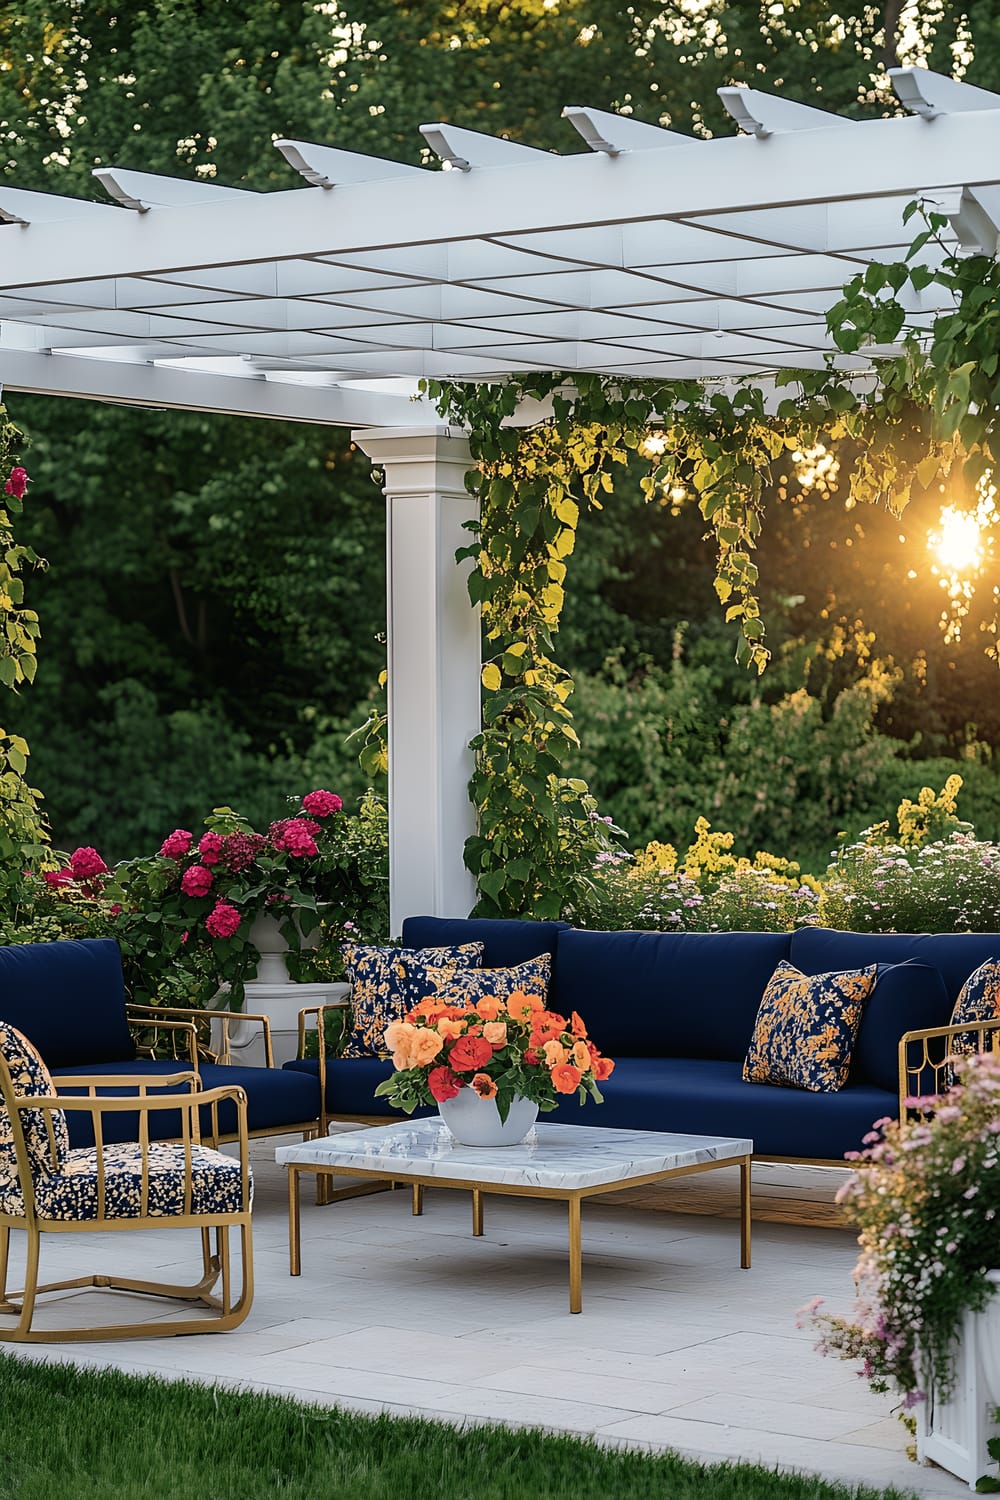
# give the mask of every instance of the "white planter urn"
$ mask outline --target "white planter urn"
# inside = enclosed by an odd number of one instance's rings
[[[954,1364],[955,1380],[951,1396],[945,1401],[932,1390],[917,1407],[917,1450],[919,1462],[936,1464],[960,1478],[974,1491],[979,1478],[985,1476],[1000,1477],[1000,1465],[991,1459],[986,1446],[989,1439],[1000,1436],[1000,1427],[992,1420],[1000,1398],[1000,1269],[987,1273],[995,1292],[981,1313],[966,1312],[956,1344]]]
[[[269,1019],[275,1067],[280,1067],[297,1056],[299,1011],[333,1002],[349,994],[350,986],[344,982],[300,983],[290,979],[285,958],[289,946],[278,929],[278,919],[268,913],[261,913],[253,920],[248,937],[259,953],[256,978],[246,983],[243,1010],[247,1015],[265,1015]],[[266,1066],[266,1059],[261,1025],[243,1019],[237,1014],[228,1026],[232,1063],[242,1066]],[[318,927],[301,941],[304,947],[315,947],[320,934]],[[221,1051],[221,1027],[216,1026],[213,1046]]]
[[[538,1116],[538,1104],[518,1095],[513,1100],[506,1120],[502,1122],[494,1099],[483,1099],[469,1085],[464,1085],[453,1099],[439,1102],[440,1115],[451,1135],[462,1144],[477,1147],[506,1146],[520,1144],[532,1129]]]

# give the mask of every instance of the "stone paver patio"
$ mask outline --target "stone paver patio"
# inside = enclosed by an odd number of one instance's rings
[[[288,1275],[285,1179],[273,1160],[274,1141],[254,1142],[256,1298],[247,1323],[228,1335],[98,1344],[36,1346],[16,1351],[22,1355],[286,1393],[311,1402],[449,1420],[535,1426],[596,1437],[602,1443],[676,1449],[704,1460],[741,1459],[934,1496],[969,1494],[956,1478],[905,1459],[905,1434],[887,1398],[875,1397],[848,1364],[816,1354],[813,1333],[795,1328],[795,1309],[820,1294],[832,1310],[848,1310],[856,1245],[848,1231],[755,1221],[752,1271],[740,1271],[737,1221],[601,1202],[584,1207],[584,1309],[578,1317],[567,1313],[565,1207],[556,1203],[497,1197],[486,1199],[485,1236],[473,1240],[468,1195],[428,1189],[424,1217],[411,1218],[409,1192],[382,1193],[319,1207],[303,1194],[303,1275]],[[189,1279],[191,1232],[164,1230],[162,1237],[108,1235],[44,1245],[43,1278],[127,1265],[129,1252],[160,1254],[156,1273]],[[92,1326],[99,1314],[93,1295],[59,1311]],[[20,1274],[15,1239],[12,1274]]]

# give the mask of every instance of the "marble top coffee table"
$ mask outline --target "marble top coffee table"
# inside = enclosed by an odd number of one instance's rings
[[[567,1201],[569,1213],[570,1312],[582,1311],[581,1201],[586,1197],[737,1164],[741,1168],[740,1266],[750,1267],[751,1214],[750,1209],[752,1140],[540,1123],[519,1146],[469,1147],[456,1142],[440,1119],[429,1118],[340,1133],[276,1149],[276,1161],[288,1168],[290,1267],[293,1277],[301,1272],[299,1209],[300,1174],[350,1176],[413,1184],[413,1213],[422,1212],[422,1188],[428,1185],[471,1190],[474,1236],[483,1234],[483,1193],[496,1193]]]

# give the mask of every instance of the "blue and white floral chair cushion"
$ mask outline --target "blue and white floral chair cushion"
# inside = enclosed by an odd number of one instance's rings
[[[53,1096],[57,1091],[49,1072],[33,1044],[19,1031],[8,1023],[0,1022],[0,1051],[6,1063],[15,1095],[21,1098]],[[33,1172],[58,1171],[70,1150],[68,1129],[63,1111],[31,1110],[18,1111],[28,1156]],[[0,1102],[0,1183],[18,1178],[13,1132],[7,1109]]]
[[[142,1172],[141,1147],[136,1143],[122,1143],[103,1147],[105,1194],[103,1216],[100,1212],[96,1148],[72,1149],[59,1173],[39,1173],[33,1178],[36,1213],[40,1219],[49,1221],[118,1220],[142,1217]],[[155,1143],[148,1147],[149,1183],[146,1213],[149,1217],[175,1218],[186,1213],[207,1216],[242,1212],[250,1204],[244,1204],[240,1162],[199,1144],[191,1147],[191,1207],[185,1208],[186,1164],[183,1144]],[[18,1217],[24,1212],[20,1188],[0,1185],[0,1210]]]
[[[423,1000],[434,995],[455,973],[480,966],[484,950],[483,942],[418,949],[361,945],[348,940],[340,946],[347,974],[352,985],[351,998],[353,1029],[340,1054],[347,1058],[372,1057],[383,1051],[383,1034],[389,1023],[400,1019]]]
[[[744,1081],[833,1093],[843,1087],[848,1077],[852,1053],[864,1008],[875,982],[878,966],[807,976],[786,960],[777,966],[762,999],[743,1069]]]

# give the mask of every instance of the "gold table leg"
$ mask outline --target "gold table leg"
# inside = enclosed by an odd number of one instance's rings
[[[290,1275],[295,1276],[301,1275],[300,1216],[300,1196],[299,1169],[291,1165],[288,1169],[289,1211],[289,1237]]]
[[[569,1221],[570,1313],[580,1313],[582,1309],[582,1249],[581,1200],[579,1196],[568,1199]]]
[[[481,1237],[483,1233],[483,1195],[481,1190],[473,1187],[472,1194],[472,1232],[474,1237]]]
[[[412,1184],[412,1212],[413,1216],[421,1216],[423,1212],[423,1185],[416,1182]]]
[[[741,1251],[741,1268],[748,1269],[751,1265],[751,1180],[752,1164],[751,1157],[742,1158],[740,1166],[741,1178],[740,1191]]]

